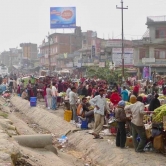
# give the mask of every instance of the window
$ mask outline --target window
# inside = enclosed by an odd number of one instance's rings
[[[139,59],[145,58],[146,56],[146,50],[144,49],[140,49],[139,52]]]
[[[166,51],[164,50],[155,50],[155,58],[158,59],[166,59]]]
[[[166,28],[159,28],[157,29],[156,30],[156,38],[166,38]]]
[[[160,51],[159,58],[161,59],[165,59],[165,51]]]
[[[155,58],[158,59],[159,59],[160,51],[159,50],[155,50]]]
[[[54,42],[57,43],[58,41],[58,37],[56,35],[54,38]]]

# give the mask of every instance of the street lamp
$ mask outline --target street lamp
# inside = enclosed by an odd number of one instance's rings
[[[123,10],[126,9],[128,9],[128,5],[126,8],[123,7],[123,0],[121,0],[121,7],[118,7],[116,4],[116,9],[121,9],[121,13],[122,17],[121,15],[122,19],[121,17],[122,21],[122,56],[121,54],[122,60],[122,81],[124,81],[124,35],[123,22]]]

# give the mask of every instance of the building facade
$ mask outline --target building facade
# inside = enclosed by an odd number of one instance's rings
[[[64,55],[72,54],[73,53],[81,48],[82,44],[82,37],[81,28],[79,27],[77,27],[74,33],[55,33],[48,36],[48,40],[47,42],[43,41],[42,45],[38,48],[40,48],[40,62],[41,66],[48,68],[50,67],[51,70],[53,70],[56,68],[60,67],[60,64],[57,64],[57,61],[61,59],[65,58]],[[60,57],[61,56],[63,57]]]
[[[37,44],[29,43],[21,43],[20,46],[22,48],[22,52],[23,58],[22,56],[23,59],[36,60],[38,56],[36,55],[38,55],[38,51]]]
[[[12,67],[14,65],[18,65],[20,62],[22,58],[22,49],[12,48],[10,48],[9,51],[5,51],[1,53],[1,63],[7,66],[8,67]]]
[[[147,17],[147,23],[146,21],[147,28],[148,28],[146,32],[141,40],[135,40],[133,41],[134,53],[134,63],[138,68],[138,76],[141,77],[142,77],[143,68],[147,66],[150,70],[150,75],[154,72],[161,74],[165,74],[166,72],[166,16],[158,16],[156,17]]]

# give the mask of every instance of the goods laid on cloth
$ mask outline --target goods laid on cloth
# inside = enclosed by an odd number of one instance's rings
[[[61,92],[57,95],[61,97],[65,97],[66,95],[66,93],[65,92]]]
[[[153,121],[154,122],[162,122],[163,121],[163,117],[166,116],[166,104],[163,105],[158,108],[154,110]]]

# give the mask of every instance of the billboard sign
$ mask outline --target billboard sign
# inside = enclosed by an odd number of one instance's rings
[[[112,59],[115,64],[115,66],[121,66],[122,64],[122,49],[120,48],[113,48],[112,51]],[[134,61],[133,56],[133,48],[124,48],[124,65],[127,66],[133,66],[133,59]]]
[[[60,28],[75,28],[76,26],[76,8],[74,7],[51,7],[50,10],[50,27],[51,29]]]

